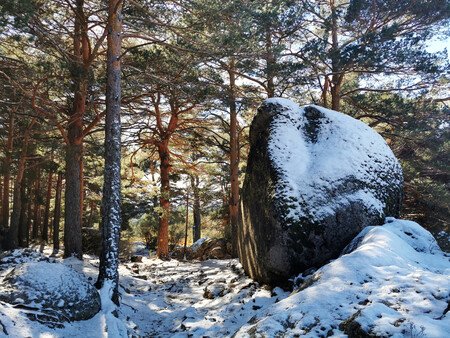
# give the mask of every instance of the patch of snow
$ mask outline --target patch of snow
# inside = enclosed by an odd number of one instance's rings
[[[108,337],[121,338],[128,338],[128,333],[127,328],[125,324],[122,320],[118,318],[118,309],[116,305],[111,299],[113,292],[114,282],[110,280],[105,280],[103,286],[100,291],[100,295],[102,307],[102,312],[104,317],[105,325],[105,331]]]

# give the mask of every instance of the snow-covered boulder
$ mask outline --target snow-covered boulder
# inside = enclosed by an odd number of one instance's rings
[[[252,123],[250,133],[250,151],[242,194],[241,221],[238,231],[238,249],[241,262],[249,275],[262,283],[283,284],[291,276],[312,267],[317,267],[338,256],[341,251],[361,229],[370,224],[382,224],[384,216],[398,216],[402,195],[403,178],[400,165],[383,138],[364,123],[343,114],[313,105],[301,107],[286,99],[267,99],[262,105]]]
[[[416,223],[389,218],[384,226],[370,226],[364,229],[346,249],[344,254],[305,279],[298,291],[261,312],[239,330],[234,337],[295,337],[323,337],[327,336],[340,337],[418,337],[438,338],[447,337],[450,331],[450,262],[449,255],[441,251],[432,235]]]
[[[85,277],[70,267],[59,263],[42,262],[29,262],[17,265],[3,278],[0,288],[0,300],[15,305],[35,310],[39,312],[63,321],[68,321],[85,320],[93,317],[100,309],[100,297],[95,287],[90,284]]]

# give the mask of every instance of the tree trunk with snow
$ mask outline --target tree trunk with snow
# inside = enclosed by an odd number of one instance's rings
[[[119,294],[118,289],[119,277],[118,273],[120,229],[121,223],[121,179],[120,175],[121,163],[121,125],[120,114],[121,92],[121,67],[120,63],[122,32],[122,0],[109,0],[108,32],[107,41],[108,46],[107,59],[106,117],[105,134],[105,165],[102,207],[102,249],[97,287],[102,288],[107,281],[112,290],[111,298],[114,303],[119,304]]]

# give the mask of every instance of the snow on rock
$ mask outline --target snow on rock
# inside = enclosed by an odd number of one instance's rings
[[[321,266],[330,259],[336,257],[355,235],[364,227],[371,224],[381,224],[385,216],[398,216],[402,194],[402,173],[399,163],[382,137],[365,124],[346,115],[317,106],[312,105],[301,107],[289,100],[276,98],[264,101],[251,125],[250,140],[251,145],[242,195],[242,220],[238,232],[239,256],[247,274],[262,282],[272,284],[285,283],[289,277],[309,268]]]
[[[14,306],[19,304],[40,312],[35,319],[46,321],[51,318],[64,321],[85,320],[93,317],[100,309],[100,299],[97,291],[87,280],[84,275],[65,265],[59,263],[46,261],[39,261],[35,262],[27,262],[19,264],[8,271],[3,277],[0,289],[0,300]]]
[[[450,262],[449,255],[441,251],[431,234],[414,222],[388,218],[387,223],[382,226],[368,226],[349,245],[342,256],[321,268],[303,282],[298,290],[285,299],[261,312],[249,323],[238,330],[235,337],[290,337],[298,335],[306,337],[344,336],[359,337],[448,337],[450,330],[450,316],[448,312],[450,301]]]
[[[206,241],[209,240],[209,237],[204,237],[197,240],[197,241],[192,244],[190,248],[194,252],[199,249],[202,244]]]

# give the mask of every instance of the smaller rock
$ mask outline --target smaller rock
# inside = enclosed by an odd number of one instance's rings
[[[203,297],[207,299],[214,299],[219,297],[223,297],[224,295],[228,293],[228,291],[225,285],[223,284],[214,284],[205,288],[204,291]]]
[[[144,256],[137,255],[133,255],[135,256],[131,256],[131,262],[136,263],[142,263],[143,257]]]
[[[34,308],[38,308],[42,315],[36,316],[36,321],[40,318],[55,317],[62,321],[69,321],[86,320],[92,318],[100,309],[101,304],[100,297],[95,287],[88,282],[84,275],[80,274],[72,268],[59,263],[42,262],[31,262],[18,265],[14,268],[8,274],[3,280],[0,287],[0,300],[14,305],[29,306]]]
[[[186,247],[186,249],[185,250],[183,246],[176,246],[172,251],[170,255],[172,259],[173,258],[179,260],[185,260],[183,259],[189,260],[193,259],[192,254],[192,250],[190,247]]]
[[[139,265],[137,264],[133,264],[131,268],[132,272],[136,274],[139,274]]]

